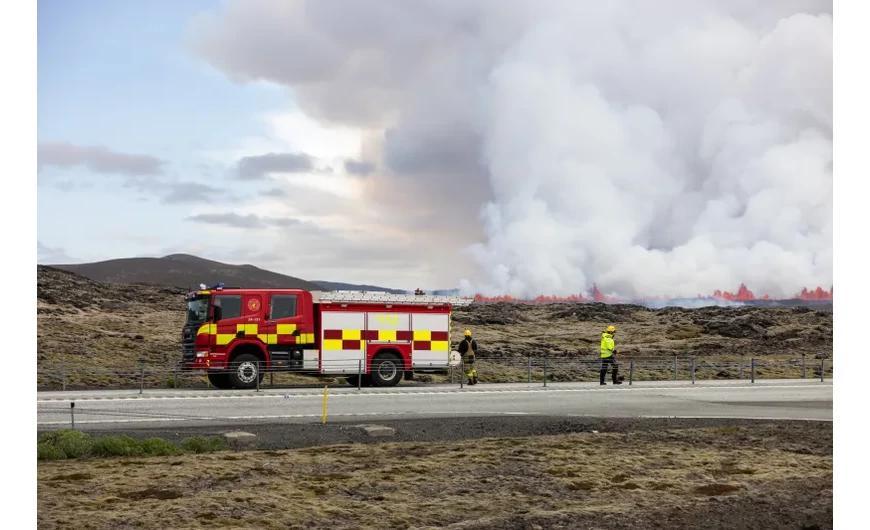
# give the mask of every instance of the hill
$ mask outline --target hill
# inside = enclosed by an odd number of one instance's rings
[[[54,268],[74,273],[97,282],[121,284],[143,284],[180,287],[191,290],[201,283],[210,284],[221,282],[228,286],[256,288],[295,288],[309,290],[324,290],[320,285],[302,279],[258,268],[252,265],[233,265],[184,254],[174,254],[159,258],[124,258],[91,263],[50,265]]]
[[[832,357],[832,312],[804,307],[708,307],[696,309],[674,308],[653,309],[637,305],[588,303],[526,305],[503,303],[477,304],[454,310],[452,344],[460,342],[464,328],[472,329],[481,346],[480,365],[482,381],[525,381],[527,357],[547,357],[551,363],[550,377],[565,380],[578,375],[578,367],[566,368],[567,362],[595,362],[602,327],[613,323],[618,329],[618,346],[626,358],[638,359],[696,355],[706,372],[719,377],[737,377],[733,371],[721,376],[714,363],[753,356],[763,360],[758,374],[774,375],[785,362],[806,355],[809,360],[818,355]],[[69,387],[99,388],[138,385],[139,358],[149,360],[148,385],[164,385],[172,375],[172,365],[180,357],[180,334],[185,316],[185,288],[101,283],[54,267],[38,266],[37,305],[38,335],[37,340],[38,384],[42,387],[58,388],[63,359]],[[275,382],[311,383],[311,379],[283,374],[275,376]],[[192,377],[202,386],[204,379],[198,375]]]
[[[407,292],[406,290],[389,288],[364,284],[354,284],[339,282],[325,281],[317,280],[312,283],[318,284],[322,290],[352,290],[375,291],[382,291],[394,294],[402,294]]]

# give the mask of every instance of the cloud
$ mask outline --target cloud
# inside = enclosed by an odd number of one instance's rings
[[[244,180],[259,180],[266,179],[268,173],[303,173],[315,170],[312,157],[303,153],[270,153],[262,155],[243,157],[237,163],[237,177]]]
[[[363,176],[371,174],[378,167],[372,162],[353,160],[349,159],[350,160],[345,160],[344,165],[345,171],[350,174]]]
[[[209,203],[214,201],[222,195],[226,195],[226,190],[222,190],[205,184],[193,182],[173,182],[164,184],[158,188],[163,191],[161,201],[167,204],[200,203]]]
[[[242,215],[234,213],[228,213],[212,214],[209,213],[190,216],[186,220],[202,223],[226,226],[234,228],[251,229],[259,229],[269,227],[286,227],[297,226],[303,224],[300,220],[292,218],[278,218],[263,216],[252,214]]]
[[[490,293],[521,295],[583,293],[595,282],[602,290],[628,295],[692,295],[746,283],[755,291],[780,296],[832,281],[832,2],[808,0],[664,0],[650,4],[618,0],[598,3],[549,0],[526,2],[417,0],[316,1],[227,1],[222,9],[202,15],[191,27],[192,44],[198,55],[237,81],[264,80],[288,86],[303,113],[330,126],[356,127],[368,131],[365,145],[385,173],[366,180],[362,193],[373,207],[391,212],[391,222],[414,232],[417,259],[439,259],[443,270],[462,271],[459,249],[467,245],[464,259],[476,266],[465,287]],[[415,208],[395,209],[393,205],[411,203]]]
[[[288,192],[282,188],[274,187],[260,192],[260,196],[272,198],[277,197],[284,197],[288,196]]]
[[[63,248],[45,246],[42,242],[37,241],[37,260],[38,264],[69,264],[79,262],[80,260],[69,256]]]
[[[39,171],[44,167],[59,167],[64,168],[83,167],[94,173],[105,174],[113,174],[129,176],[153,176],[161,173],[164,161],[156,157],[149,155],[120,153],[103,146],[82,146],[63,141],[44,141],[37,144],[37,166]]]

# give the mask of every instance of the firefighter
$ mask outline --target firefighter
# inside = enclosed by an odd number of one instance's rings
[[[612,367],[612,383],[618,385],[622,383],[618,378],[618,366],[615,360],[615,355],[619,353],[615,348],[614,336],[616,332],[615,326],[610,325],[606,329],[602,334],[600,346],[601,367],[600,368],[600,385],[606,385],[605,379],[608,371],[608,366]]]
[[[468,379],[470,385],[474,385],[478,383],[477,371],[474,365],[475,361],[475,355],[478,350],[478,346],[476,342],[473,338],[470,330],[464,330],[464,339],[460,344],[457,351],[462,355],[462,359],[465,367],[466,376]]]

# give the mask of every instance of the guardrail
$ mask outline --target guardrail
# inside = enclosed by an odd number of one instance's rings
[[[699,356],[641,357],[620,356],[618,360],[619,374],[625,378],[623,384],[632,385],[635,381],[698,380],[736,380],[816,378],[822,382],[833,377],[833,361],[829,357],[823,359],[802,355],[786,359],[772,359],[749,357],[722,360]],[[37,362],[37,390],[139,389],[170,388],[214,388],[203,370],[185,371],[179,364],[150,362],[142,359],[137,362],[120,363],[110,366],[94,366],[91,362]],[[479,354],[474,365],[480,383],[533,383],[598,381],[601,362],[598,358],[543,355],[520,357],[487,356]],[[260,377],[254,379],[254,390],[265,388],[319,387],[326,384],[347,383],[361,388],[367,384],[361,376],[364,369],[362,361],[351,361],[357,368],[350,367],[344,375],[316,376],[304,375],[301,370],[261,371]],[[466,385],[465,365],[449,367],[447,373],[435,375],[417,372],[414,380],[398,383],[405,385],[447,384]],[[226,369],[209,371],[213,375],[228,375],[237,371],[238,365]],[[324,363],[337,362],[348,368],[348,361],[323,361]],[[611,384],[612,378],[609,370],[605,380]],[[398,365],[398,370],[403,371],[405,367]]]

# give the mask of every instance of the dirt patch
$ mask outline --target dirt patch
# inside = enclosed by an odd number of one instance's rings
[[[714,496],[720,496],[742,490],[742,485],[732,484],[708,484],[706,485],[700,486],[694,489],[695,492],[703,495]]]
[[[173,499],[177,499],[183,497],[182,493],[177,491],[157,488],[147,488],[142,490],[122,493],[118,497],[138,501],[148,499],[166,500]]]
[[[218,454],[150,458],[156,465],[133,467],[119,465],[123,460],[39,463],[39,528],[81,527],[84,521],[94,530],[122,526],[205,528],[221,527],[330,529],[455,527],[480,529],[511,528],[771,528],[832,527],[832,439],[808,440],[798,425],[785,424],[777,436],[770,426],[742,426],[736,434],[723,435],[720,428],[672,429],[593,434],[589,432],[520,438],[483,438],[473,441],[348,444],[283,451],[236,452],[233,462]],[[99,476],[99,482],[85,490],[74,482],[49,479],[75,473]],[[783,444],[830,444],[817,454],[799,454],[784,450]],[[716,476],[726,470],[750,470],[755,473],[734,473],[723,479]]]

